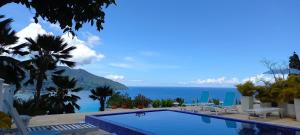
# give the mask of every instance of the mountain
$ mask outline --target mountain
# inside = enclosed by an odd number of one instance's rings
[[[114,89],[121,90],[128,89],[126,86],[118,82],[102,77],[100,77],[90,73],[87,71],[83,69],[72,69],[68,67],[60,66],[56,69],[59,70],[63,69],[66,71],[62,74],[67,76],[74,77],[77,81],[77,86],[83,88],[83,90],[89,90],[97,87],[106,85],[110,86]],[[51,75],[52,74],[48,73],[48,80],[44,81],[43,88],[43,90],[48,87],[51,86],[56,86],[52,83],[51,79]],[[36,86],[32,85],[28,85],[30,86],[24,86],[23,85],[22,90],[34,90]]]

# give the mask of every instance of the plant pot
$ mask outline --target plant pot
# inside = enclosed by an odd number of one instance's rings
[[[112,105],[111,107],[112,109],[116,109],[119,108],[115,105]]]
[[[123,103],[121,107],[124,108],[128,108],[128,105],[124,104]]]
[[[139,109],[143,109],[145,107],[142,105],[138,105],[137,108]]]
[[[242,111],[245,111],[249,109],[253,109],[253,102],[254,98],[251,96],[242,96],[241,99],[241,103]]]
[[[290,117],[295,118],[296,117],[295,110],[295,104],[287,104],[287,116]]]
[[[260,102],[260,107],[263,108],[265,108],[272,107],[272,106],[271,102],[262,102],[261,104]]]
[[[294,104],[295,110],[296,120],[299,121],[300,121],[300,99],[294,99]]]

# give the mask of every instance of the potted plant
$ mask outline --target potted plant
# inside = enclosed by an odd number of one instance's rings
[[[126,93],[127,94],[123,94],[121,95],[122,99],[121,107],[124,108],[130,108],[132,105],[132,101],[128,94]]]
[[[1,131],[0,129],[0,134],[4,134],[10,129],[12,124],[12,120],[10,116],[3,112],[0,112],[0,127]]]
[[[271,96],[270,95],[270,86],[271,85],[267,84],[263,86],[257,86],[255,87],[256,91],[256,93],[255,98],[259,100],[261,102],[260,105],[262,107],[271,107],[271,105],[272,101],[273,101]]]
[[[113,109],[117,109],[115,108],[121,107],[122,100],[122,96],[121,96],[120,92],[116,92],[112,94],[112,95],[108,100],[108,105]]]
[[[135,97],[134,102],[136,107],[140,109],[143,109],[144,107],[148,107],[149,103],[150,105],[150,100],[144,96],[140,94],[139,95]]]
[[[295,110],[296,120],[299,121],[300,121],[300,75],[291,75],[288,77],[287,84],[287,89],[291,89],[289,90],[294,92],[294,94],[293,94],[294,96],[294,104]]]
[[[289,88],[287,87],[288,88],[283,89],[280,94],[279,96],[282,103],[281,105],[283,109],[285,115],[289,117],[293,117],[294,119],[295,115],[295,111],[294,98],[295,90],[293,88]]]
[[[253,96],[255,92],[255,85],[250,81],[248,81],[243,84],[239,84],[236,86],[238,91],[240,92],[242,96],[241,99],[242,110],[245,111],[249,109],[252,109],[253,107]]]

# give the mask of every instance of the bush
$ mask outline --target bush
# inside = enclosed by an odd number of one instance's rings
[[[135,97],[134,101],[135,107],[140,108],[148,107],[151,102],[151,100],[147,98],[143,95],[139,94],[139,95]]]
[[[237,89],[241,94],[243,96],[253,96],[255,92],[255,85],[250,81],[245,82],[244,84],[240,84],[236,85]]]
[[[176,98],[175,101],[179,103],[179,106],[183,106],[184,102],[184,99],[182,98]]]
[[[155,100],[152,102],[152,106],[155,108],[159,108],[161,105],[161,101],[159,100]]]
[[[174,102],[172,99],[168,99],[166,100],[162,99],[161,102],[161,106],[164,107],[172,107],[172,106]]]
[[[220,100],[218,99],[212,99],[212,103],[214,103],[216,105],[220,105]]]
[[[131,99],[131,97],[128,97],[130,96],[126,93],[127,94],[122,94],[121,96],[122,100],[122,104],[121,102],[122,105],[122,108],[133,108],[133,103]]]
[[[14,106],[17,110],[19,114],[24,115],[34,116],[39,115],[43,115],[48,114],[48,110],[50,110],[47,108],[50,108],[48,104],[45,102],[45,98],[42,96],[40,100],[39,106],[36,106],[35,101],[34,99],[24,100],[20,99],[14,100]]]
[[[108,99],[107,104],[109,107],[116,108],[121,107],[122,103],[122,99],[123,101],[122,96],[120,93],[121,92],[114,92],[110,98]]]

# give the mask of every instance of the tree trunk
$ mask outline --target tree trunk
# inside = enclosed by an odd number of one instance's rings
[[[37,105],[39,103],[40,95],[43,83],[43,79],[42,75],[39,75],[37,79],[36,88],[35,99]]]
[[[105,109],[105,98],[100,98],[100,111],[104,111]]]

